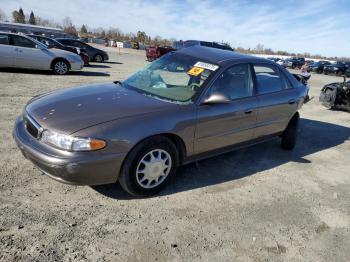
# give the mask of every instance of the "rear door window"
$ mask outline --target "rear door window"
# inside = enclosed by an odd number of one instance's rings
[[[2,34],[0,34],[0,44],[5,45],[9,45],[9,42],[8,35]]]
[[[276,92],[280,91],[285,88],[283,88],[282,81],[281,77],[277,68],[271,65],[267,65],[260,64],[252,66],[254,67],[254,69],[256,77],[256,90],[257,94],[264,94]]]

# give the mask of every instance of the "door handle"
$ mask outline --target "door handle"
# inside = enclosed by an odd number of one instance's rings
[[[294,99],[290,99],[288,102],[288,104],[295,104],[296,102],[296,100]]]
[[[248,109],[243,112],[246,114],[250,114],[254,111],[252,109]]]

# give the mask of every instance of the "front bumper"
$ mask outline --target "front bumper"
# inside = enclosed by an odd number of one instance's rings
[[[56,149],[44,144],[40,141],[29,134],[24,125],[22,117],[18,117],[16,121],[13,132],[13,136],[17,145],[25,157],[29,160],[45,174],[54,179],[60,182],[76,185],[96,185],[114,183],[117,181],[122,164],[126,154],[122,153],[118,154],[107,154],[99,153],[99,151],[91,152],[69,152]]]
[[[109,58],[108,54],[104,53],[103,56],[104,61],[110,60],[109,59]]]
[[[83,68],[84,64],[83,60],[79,60],[81,61],[75,61],[74,63],[70,62],[71,67],[70,69],[74,71],[77,70],[81,70]]]

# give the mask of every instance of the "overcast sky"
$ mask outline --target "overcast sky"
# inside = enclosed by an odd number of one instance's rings
[[[127,1],[111,0],[61,0],[57,1],[39,0],[0,0],[0,6],[9,16],[13,10],[22,7],[27,14],[32,10],[41,17],[61,22],[64,17],[69,16],[79,28],[83,23],[93,28],[100,27],[108,28],[116,27],[125,32],[134,32],[141,30],[152,36],[159,35],[166,38],[187,39],[196,39],[228,42],[235,47],[240,46],[254,48],[259,43],[274,50],[284,50],[292,52],[307,52],[331,56],[350,56],[350,0],[313,0],[309,1],[275,0],[268,1],[250,0],[217,1],[213,0],[204,1],[196,0],[171,1],[131,0]]]

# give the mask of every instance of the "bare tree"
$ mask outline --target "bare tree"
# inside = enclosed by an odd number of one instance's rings
[[[67,28],[73,26],[73,24],[71,18],[67,16],[68,17],[65,17],[62,21],[63,28]]]

